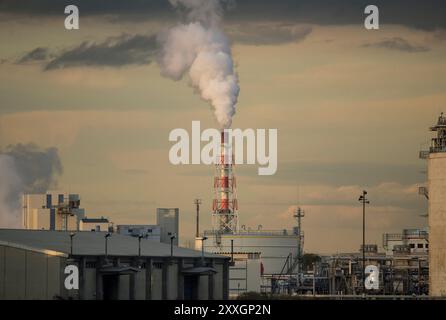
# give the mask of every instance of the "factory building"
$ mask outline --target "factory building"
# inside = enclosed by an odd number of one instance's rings
[[[223,234],[210,230],[205,230],[203,234],[207,239],[204,243],[204,250],[208,252],[230,256],[236,254],[234,264],[230,269],[230,295],[237,295],[247,291],[261,292],[270,292],[276,281],[294,273],[295,265],[298,255],[298,242],[299,238],[294,230],[251,230],[247,229],[234,233]]]
[[[425,152],[421,152],[420,156],[427,159],[427,187],[425,190],[428,201],[429,244],[429,289],[430,296],[446,296],[446,118],[442,112],[435,125],[429,129],[437,134],[431,141],[431,146],[429,150]]]
[[[48,192],[45,194],[27,194],[23,195],[22,204],[23,211],[22,215],[23,225],[25,229],[53,230],[78,230],[82,218],[84,218],[84,209],[80,208],[80,197],[76,194],[69,194],[62,192]]]
[[[230,258],[226,257],[178,247],[138,238],[103,232],[80,232],[0,229],[0,299],[79,299],[83,300],[98,299],[146,299],[150,300],[165,299],[227,299],[229,280],[228,273]],[[65,282],[70,274],[64,274],[68,265],[77,267],[79,284],[78,288],[67,289]]]
[[[90,218],[86,217],[81,219],[79,227],[79,231],[94,231],[98,232],[102,231],[105,232],[112,231],[112,228],[110,223],[108,219],[103,217],[97,218]]]
[[[421,229],[405,229],[400,233],[383,233],[383,247],[387,256],[392,256],[396,247],[406,247],[408,251],[412,254],[420,253],[421,254],[427,254],[429,246],[428,235],[429,237],[428,228]]]
[[[129,236],[138,237],[142,237],[149,240],[152,240],[160,242],[161,240],[161,230],[160,226],[156,225],[117,225],[117,227],[116,232],[119,234]]]
[[[171,243],[171,237],[173,237],[173,244],[178,246],[179,240],[179,208],[157,208],[157,218],[156,222],[160,229],[160,241],[164,243]]]

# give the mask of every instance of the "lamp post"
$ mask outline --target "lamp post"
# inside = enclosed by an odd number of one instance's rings
[[[201,238],[202,244],[202,251],[201,256],[202,264],[204,267],[204,241],[208,239],[208,238],[204,236]]]
[[[143,237],[144,236],[140,234],[138,237],[138,257],[141,257],[141,240]]]
[[[73,237],[77,234],[73,232],[71,233],[70,234],[70,254],[72,257],[73,253]]]
[[[370,203],[366,197],[367,193],[367,191],[363,190],[363,191],[358,200],[358,201],[362,202],[363,212],[363,232],[362,251],[362,274],[363,294],[365,294],[365,205]]]
[[[105,256],[106,260],[108,256],[108,239],[111,235],[111,233],[106,233],[105,238]]]
[[[171,253],[170,256],[172,260],[173,257],[173,240],[176,239],[176,235],[174,234],[170,236]]]

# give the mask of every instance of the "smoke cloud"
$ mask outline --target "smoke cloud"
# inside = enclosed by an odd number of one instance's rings
[[[158,61],[161,68],[161,74],[174,80],[180,80],[187,72],[191,84],[200,94],[202,99],[211,103],[217,120],[221,128],[227,128],[231,126],[236,107],[239,91],[238,78],[235,72],[229,42],[222,30],[220,23],[223,9],[219,0],[170,0],[171,4],[185,16],[185,22],[169,29],[159,35],[158,39],[161,45],[161,53]]]
[[[24,193],[41,193],[56,185],[56,177],[62,173],[62,165],[56,148],[41,149],[33,144],[20,144],[9,146],[4,150],[0,150],[0,227],[13,228],[19,228],[22,226],[21,221],[21,198]]]

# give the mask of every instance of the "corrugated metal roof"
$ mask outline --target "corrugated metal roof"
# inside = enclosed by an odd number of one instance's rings
[[[8,242],[46,250],[52,250],[65,253],[70,253],[70,232],[62,231],[32,230],[6,229],[0,229],[0,240]],[[105,255],[105,232],[78,231],[73,238],[73,255]],[[113,233],[108,239],[108,255],[113,256],[138,256],[138,238]],[[166,257],[170,256],[170,244],[160,243],[153,240],[141,239],[141,256],[150,257]],[[173,255],[176,257],[201,257],[201,251],[178,247],[174,246]],[[205,257],[229,259],[229,257],[207,253],[205,253]]]

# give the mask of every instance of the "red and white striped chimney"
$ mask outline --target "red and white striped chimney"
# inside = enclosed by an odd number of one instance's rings
[[[214,180],[213,220],[214,226],[214,230],[224,233],[233,233],[237,231],[237,211],[238,209],[236,191],[236,179],[233,173],[234,159],[231,146],[232,144],[229,137],[229,133],[223,130],[221,133],[221,142],[220,155],[216,164],[216,168]]]

